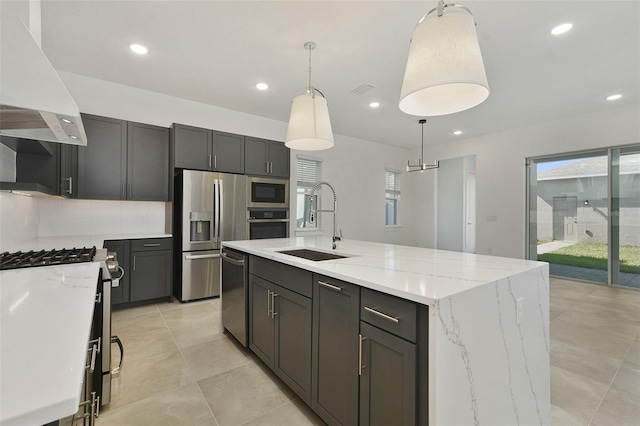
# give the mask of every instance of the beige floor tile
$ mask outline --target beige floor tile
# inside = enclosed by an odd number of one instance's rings
[[[614,336],[606,332],[596,330],[564,322],[560,322],[563,314],[550,323],[550,337],[552,339],[571,344],[594,353],[622,360],[626,355],[632,340]]]
[[[130,312],[122,311],[122,315],[112,317],[112,334],[123,335],[136,335],[159,329],[166,328],[164,321],[161,314],[153,304],[154,311],[150,311],[143,314],[138,314],[134,311]],[[131,308],[135,310],[140,308]]]
[[[121,318],[125,318],[129,319],[134,317],[151,313],[156,313],[158,310],[155,304],[149,304],[151,305],[146,305],[135,307],[130,308],[118,309],[112,311],[112,317],[114,321]]]
[[[640,402],[637,396],[632,395],[626,392],[611,388],[607,393],[591,423],[594,426],[636,426],[640,425]]]
[[[603,315],[595,315],[593,311],[588,313],[577,310],[569,310],[556,317],[554,325],[561,323],[565,323],[580,328],[586,328],[595,330],[632,341],[640,330],[640,323],[636,323],[628,321],[622,321],[618,319]]]
[[[589,294],[594,297],[599,297],[622,301],[625,303],[634,304],[638,307],[640,307],[640,291],[611,286],[597,286],[595,290]]]
[[[186,309],[195,306],[202,305],[211,304],[211,299],[207,299],[190,302],[185,302],[183,303],[179,301],[174,297],[171,303],[167,303],[157,304],[158,309],[162,312],[167,312],[176,309]]]
[[[223,338],[213,341],[182,348],[182,353],[195,379],[200,380],[222,373],[252,362],[252,357],[251,352],[241,346],[230,337],[224,336]]]
[[[114,334],[120,338],[123,344],[125,353],[125,362],[132,362],[130,361],[152,356],[176,351],[178,348],[170,332],[165,325],[165,327],[155,329],[139,333],[135,332],[119,333],[115,330]],[[113,358],[119,359],[119,352],[116,345],[112,345]]]
[[[113,394],[111,408],[119,407],[151,396],[162,392],[180,387],[195,382],[180,352],[177,350],[144,358],[136,359],[127,362],[126,357],[121,375],[112,381]]]
[[[319,417],[312,412],[310,408],[299,399],[294,400],[286,403],[270,412],[248,422],[243,425],[246,426],[308,426],[316,425],[320,426],[325,424]]]
[[[570,413],[563,409],[553,404],[551,406],[551,426],[583,426],[587,424],[584,420],[574,416]]]
[[[218,423],[222,426],[241,424],[265,414],[283,405],[294,397],[293,392],[289,389],[275,376],[254,362],[218,375],[199,381],[198,383]]]
[[[161,313],[179,348],[212,341],[223,338],[220,312],[209,302],[172,310]]]
[[[627,362],[637,366],[640,366],[640,341],[636,340],[632,345],[625,359],[625,362]]]
[[[640,404],[640,366],[625,362],[618,371],[611,385],[611,389],[613,389],[625,392],[633,396]]]
[[[593,315],[597,317],[608,318],[618,320],[623,322],[637,325],[640,324],[640,308],[636,308],[627,304],[622,301],[618,302],[608,299],[604,299],[604,304],[593,299],[586,298],[583,300],[574,301],[569,309],[570,310]]]
[[[586,424],[593,416],[609,385],[607,385],[555,366],[551,366],[551,400],[553,404],[565,411],[575,418],[580,419]]]
[[[217,426],[217,422],[212,415],[206,401],[197,384],[192,384],[155,395],[119,408],[115,408],[104,411],[96,421],[97,426],[145,425],[164,426],[189,426],[193,425],[212,426]]]
[[[571,344],[552,339],[551,342],[551,365],[601,383],[608,386],[623,362],[622,360],[605,356],[601,354],[592,352]]]

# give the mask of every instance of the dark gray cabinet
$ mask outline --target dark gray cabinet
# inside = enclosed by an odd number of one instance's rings
[[[245,174],[250,175],[276,177],[289,178],[290,172],[289,166],[290,150],[283,143],[279,142],[249,137],[245,137]]]
[[[234,173],[244,173],[244,136],[174,123],[172,130],[172,143],[174,154],[174,167],[188,169]]]
[[[78,148],[78,197],[84,199],[120,200],[125,199],[126,173],[126,163],[127,151],[126,146],[127,130],[126,121],[116,119],[83,114],[82,118],[87,138],[87,146]]]
[[[358,338],[360,319],[360,287],[322,275],[314,275],[313,294],[313,339],[314,345],[312,361],[312,380],[311,407],[328,425],[356,425],[358,421]]]
[[[88,142],[86,147],[78,147],[78,197],[86,199],[160,201],[168,201],[169,159],[169,131],[165,128],[110,118],[82,114],[83,121]]]
[[[130,244],[129,240],[108,240],[104,242],[104,247],[110,252],[115,252],[120,266],[122,267],[125,272],[124,276],[119,281],[119,287],[112,287],[111,301],[112,305],[118,305],[124,303],[129,302],[130,286],[129,284],[130,280],[130,274],[126,272],[130,270]]]
[[[416,386],[417,382],[416,345],[362,321],[360,326],[362,351],[360,386],[360,425],[416,425]]]
[[[59,163],[60,167],[59,178],[59,194],[67,198],[78,198],[78,193],[77,189],[78,185],[78,146],[67,144],[59,144]]]
[[[251,256],[249,260],[249,347],[266,364],[307,404],[311,403],[312,302],[310,297],[312,293],[312,276],[310,272],[271,261]],[[261,273],[262,277],[256,276],[253,272]]]
[[[168,201],[169,169],[169,129],[140,123],[130,122],[126,125],[128,130],[127,147],[127,199],[143,201]]]
[[[171,300],[172,270],[172,238],[151,238],[149,239],[117,240],[106,240],[104,246],[110,251],[115,251],[118,257],[118,261],[125,271],[125,275],[120,281],[120,286],[112,289],[112,305],[119,307],[131,306],[154,302],[162,299]]]

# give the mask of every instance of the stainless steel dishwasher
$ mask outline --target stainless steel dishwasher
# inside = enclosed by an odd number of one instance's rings
[[[224,328],[240,342],[243,346],[248,347],[248,302],[247,273],[248,256],[243,253],[226,248],[223,248],[221,253],[222,265],[221,299],[222,311],[222,323]]]

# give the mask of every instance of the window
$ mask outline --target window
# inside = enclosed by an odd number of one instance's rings
[[[400,172],[389,170],[385,170],[385,226],[399,226],[399,204],[401,192],[400,189]]]
[[[296,221],[296,227],[299,229],[318,229],[319,225],[319,215],[315,214],[312,221],[309,216],[311,204],[311,192],[314,185],[322,180],[322,161],[318,159],[307,158],[303,157],[298,157],[297,162],[297,198]],[[313,204],[316,209],[320,201],[319,192],[316,192],[313,197]]]

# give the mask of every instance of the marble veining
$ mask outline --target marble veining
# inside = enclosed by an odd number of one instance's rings
[[[443,332],[447,339],[458,348],[465,368],[469,385],[468,389],[470,394],[471,405],[474,421],[474,425],[479,426],[478,406],[475,391],[473,374],[470,363],[470,357],[466,346],[462,341],[460,334],[460,325],[456,320],[453,311],[452,298],[448,297],[449,306],[449,310],[452,327],[452,329],[449,328],[442,317],[441,311],[439,308],[441,301],[436,302],[433,308],[434,314],[437,315],[440,324],[441,324]]]
[[[525,369],[529,382],[529,387],[532,394],[539,420],[541,426],[543,423],[537,396],[534,387],[529,366],[529,363],[527,355],[527,351],[525,349],[524,337],[521,324],[517,320],[515,321],[520,339],[522,351],[522,356],[524,360],[524,365]],[[512,290],[510,278],[507,278],[507,287],[513,303],[514,308],[514,312],[516,312],[517,300]]]
[[[508,374],[509,386],[509,390],[514,413],[517,425],[521,424],[517,405],[514,394],[513,385],[513,380],[511,360],[511,355],[507,344],[505,331],[502,319],[502,312],[503,310],[501,305],[500,298],[499,283],[496,283],[495,288],[497,308],[498,322],[502,338],[503,346],[505,353]]]

